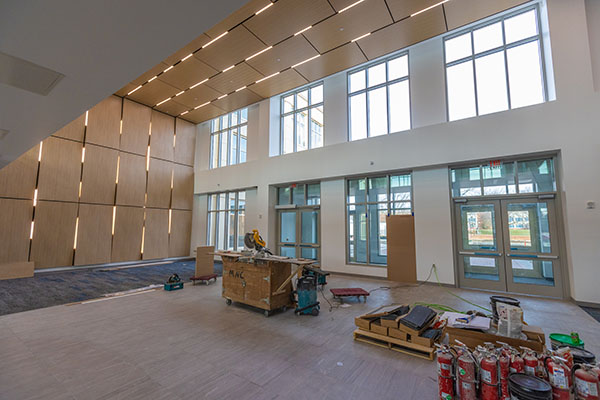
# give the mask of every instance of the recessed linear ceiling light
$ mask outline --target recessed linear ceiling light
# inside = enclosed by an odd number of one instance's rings
[[[163,73],[165,73],[172,69],[174,67],[172,64],[171,66],[164,70]]]
[[[222,71],[224,73],[234,68],[235,66],[236,65],[232,65],[228,67]]]
[[[241,87],[235,90],[235,92],[238,92],[242,90],[247,88],[247,86],[242,86],[244,87]]]
[[[261,79],[256,81],[255,83],[259,83],[270,78],[279,74],[281,72],[277,72]]]
[[[257,15],[258,15],[270,7],[273,6],[273,3],[271,3],[261,9],[254,14]]]
[[[221,96],[216,99],[218,100],[222,99],[228,96],[228,94],[225,94]]]
[[[182,59],[181,58],[181,62],[182,62],[188,59],[193,56],[193,53],[191,53],[185,57]]]
[[[140,85],[134,89],[127,94],[128,96],[132,94],[138,90],[143,86],[141,85]]]
[[[148,83],[152,82],[153,80],[157,79],[158,76],[157,75],[153,77],[149,80],[148,79]]]
[[[427,11],[440,5],[445,3],[449,1],[450,0],[445,0],[438,3],[426,8],[415,13],[410,15],[410,17],[413,17],[417,15]]]
[[[360,0],[344,8],[337,12],[340,13],[341,13],[359,4],[363,2],[365,0]]]
[[[368,33],[363,35],[351,40],[351,42],[355,42],[370,35],[371,34],[370,32]]]
[[[208,78],[205,79],[195,84],[188,89],[192,89],[208,81]]]
[[[184,90],[182,91],[181,91],[174,96],[176,97],[184,93],[186,91]]]
[[[187,110],[183,112],[179,115],[181,116],[186,114],[189,113],[189,110]]]
[[[195,107],[194,110],[197,109],[198,109],[207,105],[211,103],[210,102],[211,101],[206,102],[200,105]]]
[[[203,49],[207,47],[224,36],[229,32],[227,31],[225,31],[225,32],[218,36],[201,47]]]
[[[172,98],[170,97],[162,101],[157,104],[156,105],[155,107],[159,106],[164,103],[170,100]]]
[[[271,49],[272,49],[273,46],[270,46],[252,55],[245,59],[245,61],[251,60],[253,58]]]
[[[303,64],[313,60],[321,56],[320,55],[320,54],[317,55],[312,57],[294,65],[290,68],[295,68]]]
[[[311,26],[309,26],[295,33],[294,36],[296,36],[303,33],[312,28],[312,24]]]

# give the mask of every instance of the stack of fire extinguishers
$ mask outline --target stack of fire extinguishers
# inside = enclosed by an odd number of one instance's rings
[[[569,400],[573,398],[577,400],[600,400],[600,364],[574,363],[570,348],[566,347],[551,351],[547,350],[539,354],[530,349],[522,347],[518,349],[501,342],[496,344],[488,343],[472,351],[458,340],[456,345],[438,345],[437,360],[439,400],[450,400],[458,398],[462,400],[480,400],[543,399],[542,392],[546,392],[547,398],[554,400]],[[522,393],[537,393],[540,397],[521,397]]]

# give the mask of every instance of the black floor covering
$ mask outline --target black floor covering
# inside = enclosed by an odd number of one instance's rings
[[[586,312],[599,322],[600,322],[600,309],[596,308],[588,307],[580,307]]]
[[[195,265],[195,260],[190,260],[157,265],[113,270],[104,267],[59,272],[37,273],[35,277],[0,281],[0,315],[10,314],[30,310],[98,298],[106,294],[124,291],[164,283],[173,273],[177,273],[184,282],[189,282],[189,278],[194,275]],[[222,275],[222,263],[215,263],[215,273]]]

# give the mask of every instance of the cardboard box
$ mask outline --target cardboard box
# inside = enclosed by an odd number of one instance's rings
[[[450,344],[456,344],[455,340],[459,340],[470,348],[474,348],[478,345],[482,345],[486,342],[496,343],[498,341],[506,343],[517,348],[521,346],[529,348],[537,352],[541,352],[546,348],[545,343],[545,335],[541,328],[535,326],[523,325],[523,331],[529,339],[525,340],[512,338],[471,330],[458,328],[446,327],[443,334],[448,334]]]
[[[388,336],[388,332],[389,328],[381,325],[380,320],[376,320],[371,323],[371,327],[370,331],[381,335]]]
[[[396,338],[402,340],[407,341],[408,337],[407,333],[400,330],[396,328],[388,328],[388,332],[390,337]]]
[[[372,320],[373,322],[373,319],[369,319],[362,317],[355,317],[355,325],[359,328],[365,330],[370,331]]]

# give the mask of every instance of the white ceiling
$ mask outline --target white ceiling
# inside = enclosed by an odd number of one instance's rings
[[[0,5],[0,51],[21,58],[65,75],[48,96],[43,96],[0,83],[0,128],[10,131],[0,142],[0,169],[4,166],[111,94],[154,66],[242,6],[247,0],[126,0],[52,0],[1,0]]]

